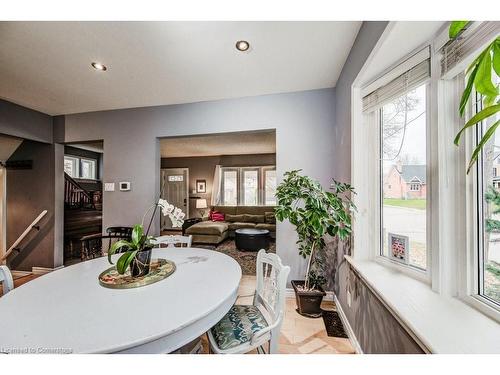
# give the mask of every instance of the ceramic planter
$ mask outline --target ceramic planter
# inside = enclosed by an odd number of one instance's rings
[[[147,248],[138,252],[136,256],[130,265],[131,275],[133,277],[140,277],[145,275],[149,273],[151,258],[152,248]]]
[[[326,294],[323,289],[306,291],[298,288],[298,286],[303,286],[306,282],[303,280],[292,280],[291,283],[293,288],[295,292],[297,307],[297,312],[302,315],[307,317],[316,318],[322,316],[321,303],[323,298]]]

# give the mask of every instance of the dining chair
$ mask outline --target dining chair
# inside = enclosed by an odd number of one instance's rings
[[[164,236],[156,237],[156,239],[152,241],[154,245],[158,245],[160,248],[162,244],[166,244],[169,248],[173,247],[177,244],[179,244],[182,248],[184,244],[186,248],[187,247],[191,247],[192,243],[192,235],[187,236],[175,235],[166,235]]]
[[[0,282],[2,282],[3,288],[3,295],[7,294],[8,292],[14,288],[13,280],[12,275],[8,267],[3,265],[0,265]]]
[[[118,226],[112,226],[114,227],[109,227],[106,229],[106,233],[111,236],[114,236],[121,237],[124,239],[131,238],[133,229],[132,227]]]
[[[257,269],[256,276],[257,283],[252,305],[234,305],[226,315],[213,327],[207,332],[210,351],[219,354],[225,354],[246,353],[257,348],[258,353],[266,353],[264,346],[268,342],[268,354],[278,353],[279,334],[284,317],[285,305],[286,282],[291,267],[283,265],[280,258],[275,253],[268,253],[263,249],[258,252],[256,264]]]

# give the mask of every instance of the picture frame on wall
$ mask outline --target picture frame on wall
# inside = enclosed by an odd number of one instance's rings
[[[206,180],[196,180],[196,189],[197,193],[206,193]]]
[[[409,242],[409,237],[407,236],[392,233],[388,233],[388,247],[389,255],[390,259],[392,259],[401,263],[408,264],[409,258],[408,256],[410,247]]]

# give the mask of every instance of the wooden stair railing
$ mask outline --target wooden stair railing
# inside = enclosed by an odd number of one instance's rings
[[[21,242],[28,234],[31,230],[35,229],[39,230],[41,228],[37,225],[43,217],[47,214],[47,210],[43,210],[37,217],[24,231],[19,237],[12,245],[2,257],[0,260],[0,263],[3,263],[11,253],[15,250],[19,251],[21,250],[17,247]]]
[[[92,194],[85,190],[81,185],[65,172],[65,183],[64,198],[65,206],[72,208],[87,208],[96,209],[93,198]]]

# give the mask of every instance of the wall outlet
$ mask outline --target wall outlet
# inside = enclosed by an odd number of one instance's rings
[[[348,289],[347,294],[347,304],[350,309],[351,306],[352,299],[350,291]]]

